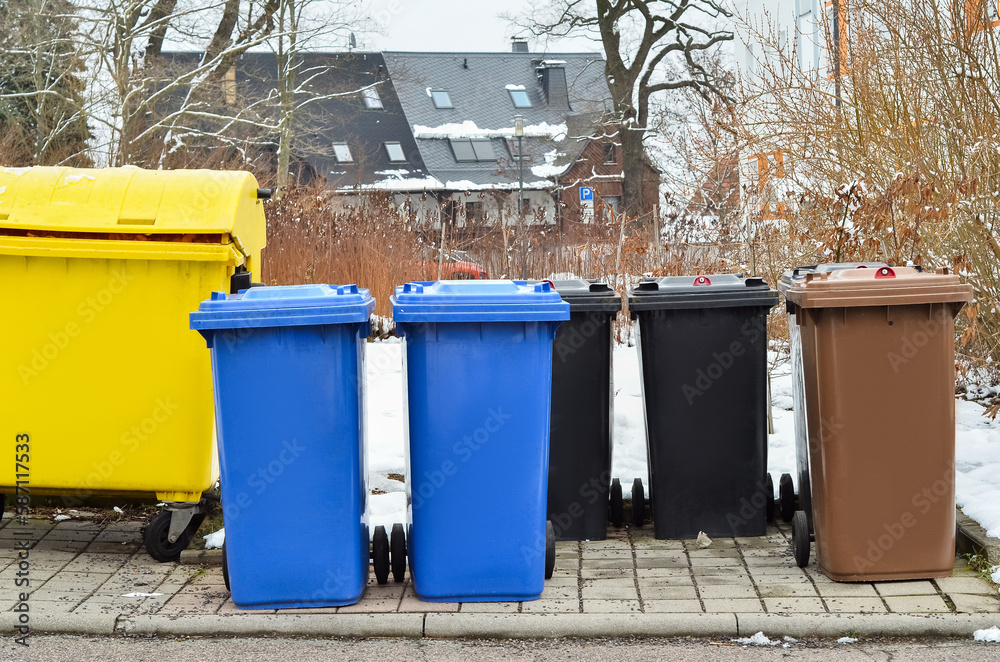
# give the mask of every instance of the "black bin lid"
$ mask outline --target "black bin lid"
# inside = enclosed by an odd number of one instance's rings
[[[629,311],[734,307],[772,307],[778,302],[778,292],[770,288],[761,277],[745,277],[741,274],[716,274],[710,275],[645,278],[629,292]]]
[[[563,300],[570,304],[570,312],[602,312],[615,313],[620,311],[622,307],[621,295],[604,281],[597,279],[569,279],[550,281]]]

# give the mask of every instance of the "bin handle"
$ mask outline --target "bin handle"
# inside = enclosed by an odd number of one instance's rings
[[[891,278],[895,278],[896,276],[895,272],[892,268],[887,266],[882,267],[878,268],[875,274],[875,279]]]
[[[709,277],[705,276],[699,276],[694,279],[693,286],[711,285],[711,281]]]

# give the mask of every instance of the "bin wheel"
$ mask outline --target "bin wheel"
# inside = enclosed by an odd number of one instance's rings
[[[787,522],[791,521],[795,512],[795,498],[793,482],[790,474],[785,473],[781,475],[779,482],[779,500],[781,517],[783,521]]]
[[[224,541],[222,548],[222,571],[225,587],[231,594],[230,579],[228,565],[226,544]]]
[[[808,565],[810,553],[810,537],[807,517],[805,511],[795,511],[792,520],[792,538],[793,554],[798,567],[802,568]]]
[[[773,523],[775,518],[776,511],[774,493],[773,479],[770,473],[767,473],[765,482],[766,500],[766,517],[768,523]]]
[[[640,478],[636,478],[633,483],[632,490],[632,502],[633,506],[632,517],[632,523],[635,528],[640,528],[644,525],[646,501],[644,491],[643,484]]]
[[[610,490],[610,521],[613,526],[617,528],[621,528],[624,520],[622,488],[619,479],[615,478],[612,482]]]
[[[390,538],[390,548],[391,570],[394,581],[398,583],[403,582],[405,578],[407,549],[404,529],[402,523],[396,523],[392,526]]]
[[[389,540],[384,527],[380,525],[375,527],[372,544],[372,558],[376,580],[379,585],[383,585],[387,583],[390,570],[390,557]]]
[[[544,578],[547,580],[552,578],[555,566],[556,557],[554,528],[551,521],[546,521],[546,528],[545,561],[545,573]]]
[[[144,541],[147,551],[152,558],[161,562],[173,562],[178,560],[182,551],[188,547],[193,536],[205,518],[205,513],[198,513],[193,516],[187,527],[173,544],[169,540],[170,521],[172,516],[172,511],[162,511],[147,524],[144,536]]]

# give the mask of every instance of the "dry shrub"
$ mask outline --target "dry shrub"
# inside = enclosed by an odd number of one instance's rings
[[[420,269],[417,261],[422,242],[405,220],[386,206],[367,205],[342,211],[334,211],[324,190],[312,187],[289,187],[281,198],[268,206],[268,243],[263,256],[263,277],[266,284],[281,285],[309,283],[356,284],[371,291],[377,300],[376,315],[391,317],[391,306],[389,300],[395,286],[420,277]]]
[[[996,383],[1000,378],[1000,249],[997,243],[1000,221],[995,202],[1000,186],[1000,111],[995,94],[1000,81],[999,32],[995,29],[968,29],[980,19],[969,10],[985,11],[988,3],[906,0],[848,0],[840,79],[799,67],[798,53],[778,48],[784,42],[774,25],[744,26],[770,56],[762,62],[761,83],[743,91],[733,124],[739,137],[734,146],[744,156],[784,152],[783,177],[772,170],[768,187],[743,186],[745,211],[759,209],[761,204],[784,205],[785,212],[767,220],[757,213],[744,213],[763,260],[787,266],[832,261],[885,261],[895,264],[918,263],[927,268],[949,266],[973,286],[975,300],[957,320],[959,369],[971,381]],[[830,33],[826,34],[826,53],[833,53]]]

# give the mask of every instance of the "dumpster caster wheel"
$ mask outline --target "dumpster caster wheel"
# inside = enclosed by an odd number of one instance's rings
[[[633,506],[632,519],[632,523],[635,528],[640,528],[644,525],[646,500],[645,498],[643,484],[640,478],[636,478],[633,483],[632,490],[632,502]]]
[[[792,521],[792,538],[793,554],[798,567],[802,568],[808,565],[810,553],[810,537],[807,517],[805,511],[796,511],[793,516]]]
[[[779,482],[779,501],[781,517],[783,521],[787,522],[791,521],[795,512],[795,498],[793,482],[790,474],[785,473],[781,475]]]
[[[556,557],[554,528],[551,521],[546,521],[545,565],[545,573],[544,578],[547,580],[552,578],[555,566]]]
[[[187,548],[194,534],[205,518],[204,512],[193,515],[188,525],[175,542],[171,543],[169,539],[170,524],[173,512],[166,510],[161,512],[150,521],[145,530],[144,541],[147,551],[152,558],[161,562],[173,562],[179,559],[182,551]]]
[[[624,520],[623,503],[623,494],[621,485],[619,479],[615,478],[612,482],[610,490],[610,521],[613,526],[617,528],[621,528]]]
[[[228,564],[227,555],[226,544],[224,541],[222,548],[222,572],[225,586],[227,590],[231,592],[229,571],[228,570]]]
[[[769,524],[774,522],[776,509],[775,505],[773,479],[769,472],[766,475],[765,487],[766,507],[766,519]]]
[[[387,583],[390,570],[390,556],[389,541],[384,526],[379,525],[375,527],[372,544],[372,557],[375,575],[378,584],[383,585]]]
[[[405,578],[407,550],[404,529],[402,523],[395,523],[392,527],[390,538],[390,548],[391,570],[394,581],[398,583],[403,582]]]

